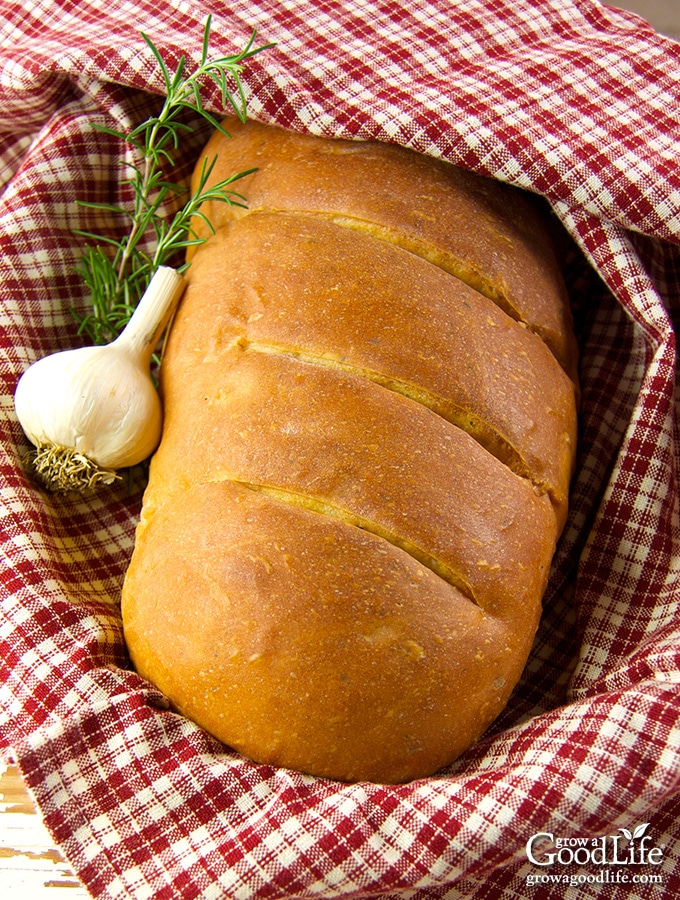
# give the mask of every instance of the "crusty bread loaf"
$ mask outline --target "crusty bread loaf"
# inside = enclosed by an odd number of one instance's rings
[[[175,708],[251,759],[337,779],[399,782],[431,774],[471,746],[500,712],[521,674],[534,637],[555,544],[565,520],[576,442],[576,354],[566,293],[540,213],[522,192],[394,146],[325,140],[230,119],[231,139],[216,133],[204,156],[218,155],[213,180],[251,165],[260,167],[242,183],[249,210],[219,204],[204,210],[217,231],[193,256],[187,290],[171,331],[162,367],[165,431],[152,465],[134,552],[123,590],[123,616],[130,655],[139,672],[164,691]]]

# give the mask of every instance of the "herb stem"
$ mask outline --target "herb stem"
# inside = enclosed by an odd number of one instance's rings
[[[157,116],[151,117],[127,133],[100,126],[101,130],[123,141],[131,147],[138,161],[127,163],[132,175],[122,183],[131,187],[133,195],[132,211],[114,205],[83,202],[79,205],[118,213],[130,220],[129,233],[119,240],[80,231],[76,232],[96,245],[86,244],[79,269],[91,293],[92,312],[83,317],[73,312],[79,322],[79,331],[87,333],[94,343],[103,344],[115,338],[125,327],[157,268],[167,265],[176,252],[202,241],[192,230],[192,218],[196,215],[204,219],[199,208],[206,199],[244,206],[244,198],[232,189],[233,183],[253,170],[244,171],[207,188],[207,177],[212,166],[205,169],[197,190],[168,222],[161,210],[166,200],[186,193],[186,186],[166,179],[163,174],[164,166],[172,168],[174,151],[178,149],[181,137],[193,129],[178,118],[185,109],[197,113],[214,127],[223,131],[223,127],[202,104],[200,82],[206,79],[219,85],[223,107],[231,107],[243,121],[246,117],[245,92],[240,78],[244,63],[271,45],[254,47],[254,32],[244,48],[236,54],[208,60],[211,19],[209,15],[205,24],[200,62],[193,73],[185,76],[186,58],[181,56],[175,73],[171,74],[160,52],[147,35],[141,34],[160,66],[166,88],[166,97]],[[150,239],[156,245],[152,251],[145,251]],[[102,245],[113,248],[112,257],[102,249]]]

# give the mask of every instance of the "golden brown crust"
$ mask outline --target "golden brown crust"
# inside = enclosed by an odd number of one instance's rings
[[[547,492],[554,502],[560,530],[565,519],[576,439],[575,388],[540,339],[498,309],[491,301],[435,266],[395,246],[317,219],[285,214],[256,213],[223,228],[197,253],[190,271],[190,284],[172,341],[185,366],[194,358],[189,348],[198,347],[200,359],[219,355],[236,340],[256,351],[288,354],[359,374],[413,398],[465,430],[512,469],[530,480],[540,492]]]
[[[573,344],[561,283],[528,205],[516,220],[495,217],[509,196],[504,189],[396,148],[322,141],[251,125],[236,127],[215,172],[261,163],[263,174],[243,185],[255,210],[222,219],[209,209],[219,230],[195,255],[162,363],[165,433],[152,463],[135,549],[123,590],[123,616],[127,643],[136,668],[166,693],[174,707],[254,760],[339,779],[399,782],[431,774],[467,749],[499,714],[522,672],[535,632],[556,540],[564,523],[576,441],[576,395]],[[502,294],[491,301],[469,283]],[[462,233],[480,227],[478,239]]]
[[[389,144],[324,140],[231,117],[223,123],[233,138],[216,131],[207,145],[195,173],[199,173],[202,161],[217,158],[209,184],[251,167],[258,169],[234,185],[247,198],[247,209],[214,202],[205,204],[204,211],[217,230],[233,218],[263,209],[306,213],[326,217],[352,228],[363,229],[420,255],[451,273],[498,303],[506,312],[540,335],[575,382],[577,350],[569,303],[544,218],[529,195],[494,180]],[[197,232],[206,234],[204,222],[196,221]]]
[[[500,711],[520,673],[537,621],[536,604],[526,611],[526,620],[509,625],[479,609],[429,570],[382,539],[340,521],[290,505],[227,482],[193,486],[164,505],[140,535],[125,591],[126,634],[138,672],[155,682],[185,714],[249,757],[343,780],[405,781],[437,770],[473,743]],[[147,597],[160,599],[150,611]]]
[[[497,616],[513,620],[530,599],[542,594],[555,545],[556,521],[548,497],[539,497],[528,481],[515,475],[462,431],[420,405],[357,376],[288,358],[235,349],[188,378],[183,370],[167,372],[169,418],[164,442],[153,461],[152,491],[146,499],[147,510],[160,489],[164,498],[172,491],[212,481],[234,481],[345,520],[374,533],[408,552]]]

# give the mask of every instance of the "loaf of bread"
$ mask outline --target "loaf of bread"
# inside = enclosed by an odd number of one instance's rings
[[[206,146],[203,159],[217,157],[212,180],[252,166],[258,169],[239,183],[249,208],[207,203],[203,211],[216,233],[197,220],[207,240],[192,258],[186,291],[165,348],[161,384],[165,413],[162,442],[152,461],[136,543],[123,591],[123,621],[131,658],[138,671],[167,695],[173,708],[254,761],[346,781],[401,782],[432,774],[471,747],[503,708],[526,665],[556,544],[565,520],[576,445],[576,351],[568,300],[542,210],[516,189],[398,147],[377,143],[328,140],[230,119]]]

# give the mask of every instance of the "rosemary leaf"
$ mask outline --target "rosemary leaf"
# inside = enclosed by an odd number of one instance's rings
[[[214,128],[227,133],[215,116],[203,107],[200,87],[209,80],[219,87],[223,108],[232,108],[243,122],[246,117],[246,96],[240,76],[247,61],[272,45],[256,47],[254,31],[243,49],[236,54],[209,60],[210,15],[204,27],[200,64],[188,75],[186,59],[181,57],[174,72],[170,71],[158,49],[146,34],[141,34],[158,64],[164,81],[166,97],[159,112],[126,133],[100,124],[92,125],[95,129],[126,143],[133,151],[133,161],[123,162],[129,175],[121,181],[132,193],[131,209],[104,202],[79,201],[79,206],[114,214],[130,222],[129,234],[117,239],[84,230],[73,230],[87,241],[78,268],[90,293],[92,311],[85,315],[72,311],[82,333],[87,334],[94,343],[109,343],[125,327],[157,267],[171,264],[176,254],[203,241],[193,230],[192,221],[198,218],[210,225],[200,206],[206,199],[245,207],[245,198],[231,188],[234,183],[254,170],[248,169],[207,188],[206,184],[215,161],[204,165],[194,194],[169,220],[163,212],[165,202],[187,193],[187,185],[174,182],[165,172],[174,166],[174,153],[178,150],[182,137],[194,129],[178,116],[188,110],[197,114]],[[174,266],[182,272],[186,263]]]

